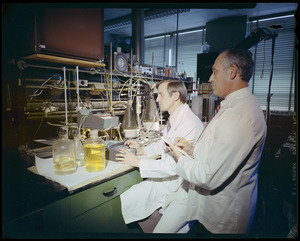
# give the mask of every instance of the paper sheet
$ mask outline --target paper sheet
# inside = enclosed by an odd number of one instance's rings
[[[35,161],[37,170],[40,175],[44,176],[49,179],[55,181],[68,188],[69,191],[74,190],[80,187],[84,186],[88,184],[96,181],[103,180],[117,174],[130,169],[134,168],[125,164],[121,164],[117,162],[108,161],[106,168],[104,170],[97,172],[87,172],[84,166],[79,166],[75,173],[67,175],[55,175],[54,170],[53,158],[47,158],[45,159],[35,156]]]
[[[176,146],[174,146],[174,148],[185,156],[189,158],[193,158],[192,157],[188,155],[185,151],[181,149]],[[170,140],[167,139],[162,136],[161,138],[165,143],[168,147],[169,145]]]

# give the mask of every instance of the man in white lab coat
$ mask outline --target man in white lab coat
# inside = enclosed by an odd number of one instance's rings
[[[183,178],[176,175],[176,162],[166,146],[165,141],[174,141],[176,137],[180,136],[188,140],[193,140],[198,138],[204,128],[204,126],[200,119],[194,114],[186,103],[187,99],[187,91],[184,83],[180,80],[163,80],[157,84],[158,94],[157,101],[161,111],[166,111],[170,114],[167,125],[162,134],[162,139],[143,148],[142,148],[134,141],[128,140],[125,144],[132,148],[136,149],[136,155],[129,151],[124,150],[125,154],[117,154],[116,160],[139,168],[140,172],[142,178],[149,178],[146,180],[133,186],[128,190],[121,194],[121,205],[123,217],[126,224],[145,219],[158,209],[163,214],[161,218],[153,231],[155,233],[175,233],[186,223],[185,212],[187,193],[183,186]],[[148,158],[155,155],[161,155],[161,158],[157,160]]]
[[[210,78],[214,94],[224,99],[221,103],[219,111],[207,126],[195,144],[183,143],[185,138],[176,138],[174,145],[170,142],[170,147],[177,161],[176,173],[190,183],[187,204],[187,220],[196,220],[210,232],[215,233],[245,234],[249,231],[255,212],[257,197],[257,183],[259,162],[266,137],[266,125],[263,113],[256,99],[249,88],[248,83],[252,75],[253,62],[251,53],[247,50],[229,49],[218,56],[212,68],[213,72]],[[174,146],[182,148],[192,157],[186,157],[176,150]]]

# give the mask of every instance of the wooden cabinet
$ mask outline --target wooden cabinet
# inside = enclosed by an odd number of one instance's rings
[[[58,56],[96,62],[100,62],[104,61],[104,15],[103,8],[98,7],[90,8],[83,8],[70,5],[67,7],[50,7],[46,5],[27,5],[29,6],[14,7],[9,16],[12,19],[9,23],[8,30],[17,32],[10,34],[10,41],[8,44],[16,50],[17,57],[22,57],[34,54],[44,54],[52,56]]]
[[[199,78],[200,82],[198,84],[204,83],[208,83],[209,81],[209,79],[212,73],[212,67],[216,58],[218,55],[218,53],[216,52],[211,52],[213,53],[209,53],[197,54],[197,81]]]

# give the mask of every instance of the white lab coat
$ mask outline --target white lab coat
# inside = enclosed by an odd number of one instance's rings
[[[149,216],[158,208],[162,207],[162,212],[173,201],[177,199],[183,199],[187,197],[187,193],[181,186],[183,179],[176,175],[176,162],[170,154],[170,152],[166,153],[166,149],[164,141],[160,140],[144,148],[145,156],[141,157],[139,170],[142,178],[150,178],[142,182],[133,186],[122,194],[120,195],[122,212],[124,220],[126,224],[143,219]],[[187,104],[184,104],[177,109],[169,118],[171,123],[171,127],[168,133],[165,127],[163,134],[164,138],[174,141],[175,137],[183,137],[189,140],[198,138],[204,128],[203,124],[200,120],[191,110]],[[150,157],[154,155],[160,155],[163,157],[159,160],[147,159],[146,156]],[[172,224],[172,220],[170,220],[170,224]]]
[[[196,144],[193,155],[195,159],[190,159],[184,156],[180,157],[177,164],[177,174],[190,183],[187,206],[187,216],[188,220],[197,220],[205,226],[207,230],[213,233],[245,233],[249,230],[254,216],[257,197],[257,178],[259,162],[266,136],[266,126],[262,110],[248,87],[246,87],[230,94],[221,103],[221,107],[218,113],[206,127]]]

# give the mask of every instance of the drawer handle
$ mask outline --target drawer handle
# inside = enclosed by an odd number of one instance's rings
[[[117,193],[117,189],[115,186],[114,189],[111,191],[107,192],[103,192],[103,195],[107,197],[110,197]]]

